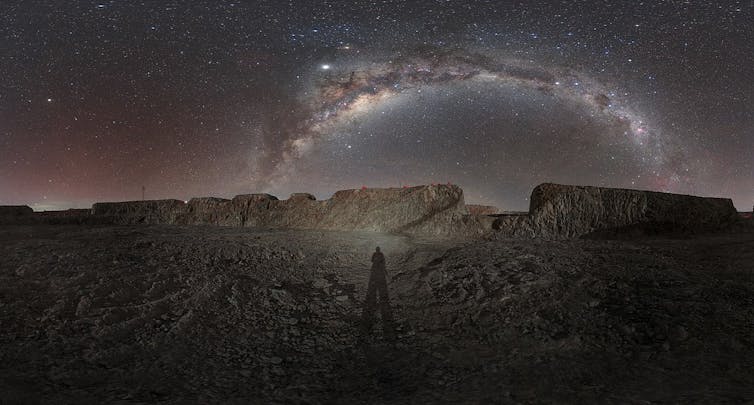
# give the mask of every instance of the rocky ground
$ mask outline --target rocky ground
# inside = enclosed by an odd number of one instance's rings
[[[754,400],[754,233],[744,231],[688,238],[546,241],[501,239],[480,241],[432,240],[373,233],[305,231],[257,231],[243,228],[159,226],[9,226],[0,228],[0,381],[1,403],[97,404],[102,403],[564,403],[740,403]],[[372,331],[362,329],[361,317],[370,271],[370,255],[378,245],[386,255],[395,332],[377,322]]]

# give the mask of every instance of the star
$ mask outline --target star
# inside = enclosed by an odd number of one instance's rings
[[[600,0],[584,0],[565,7],[551,2],[486,2],[482,10],[474,1],[331,1],[326,3],[276,0],[262,7],[198,0],[187,9],[150,3],[101,1],[91,2],[44,2],[44,8],[24,3],[0,12],[7,40],[0,98],[0,174],[0,205],[39,201],[43,195],[81,207],[100,199],[133,199],[144,182],[167,198],[194,195],[310,191],[324,198],[341,186],[431,183],[441,177],[462,185],[473,196],[483,195],[486,203],[521,210],[534,183],[547,181],[612,186],[733,197],[735,205],[750,208],[753,137],[750,106],[754,100],[754,84],[740,67],[754,57],[754,28],[746,19],[754,10],[749,2],[736,1],[732,7],[706,2],[615,2],[607,9]],[[70,187],[49,191],[47,178],[72,178]]]

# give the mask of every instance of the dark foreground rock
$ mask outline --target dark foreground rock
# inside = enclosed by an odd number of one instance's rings
[[[66,224],[94,224],[93,218],[91,215],[91,209],[67,209],[69,210],[45,211],[34,213],[35,222],[41,224],[57,224],[61,225]]]
[[[675,194],[635,190],[580,186],[571,186],[546,183],[538,186],[533,190],[530,201],[530,210],[528,216],[501,216],[492,226],[503,235],[514,236],[570,238],[588,235],[598,232],[679,233],[694,233],[714,231],[730,226],[738,221],[738,215],[730,199],[720,198],[709,198]]]
[[[30,207],[24,205],[22,206],[0,206],[0,217],[20,217],[32,215],[33,211]]]
[[[0,227],[0,389],[3,403],[35,404],[161,403],[168,404],[252,404],[597,403],[746,403],[754,398],[754,342],[750,334],[754,316],[754,234],[719,234],[691,239],[611,241],[587,240],[497,240],[463,243],[367,232],[275,231],[209,226],[53,226]],[[361,319],[370,276],[370,257],[376,245],[385,253],[392,323],[388,329],[379,312],[372,328],[365,329]]]
[[[27,221],[31,218],[33,214],[33,210],[27,206],[0,206],[0,224],[4,224],[19,223]]]

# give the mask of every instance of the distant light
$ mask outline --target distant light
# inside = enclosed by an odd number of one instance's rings
[[[321,64],[321,69],[324,70],[329,70],[331,69],[331,65],[327,64],[323,64],[322,66]]]
[[[52,98],[48,98],[47,101],[47,102],[51,102],[54,100]]]

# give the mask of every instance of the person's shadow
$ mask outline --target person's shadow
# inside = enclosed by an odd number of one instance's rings
[[[382,323],[383,333],[386,338],[392,338],[394,333],[394,321],[389,300],[389,295],[387,287],[387,278],[385,257],[378,246],[372,257],[372,264],[371,271],[366,298],[362,314],[362,326],[363,332],[367,335],[372,332],[374,321],[374,316],[378,306],[380,310]],[[377,300],[379,297],[379,305]]]

